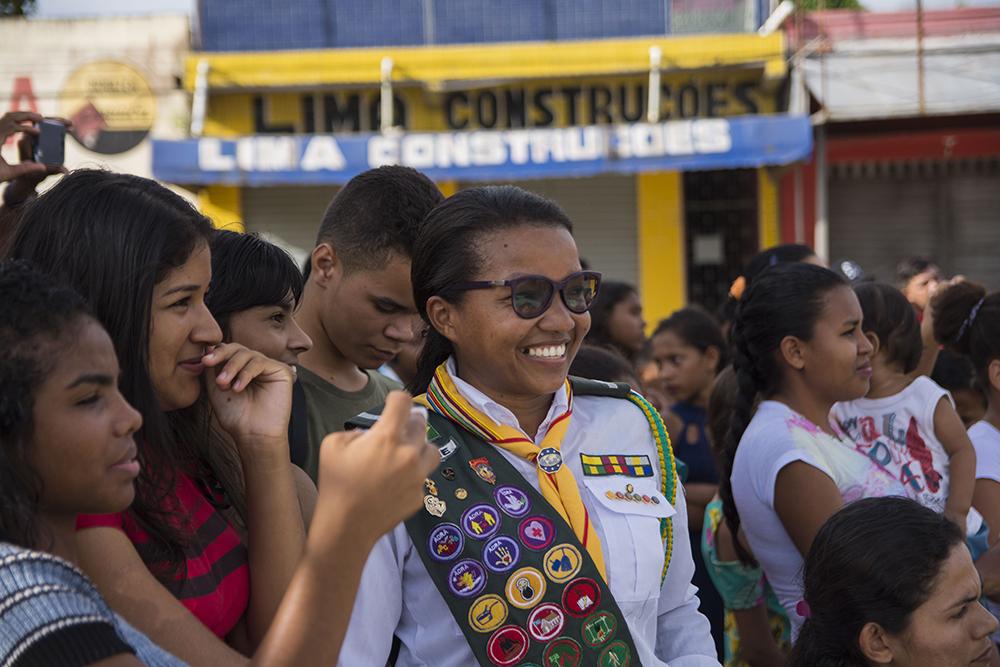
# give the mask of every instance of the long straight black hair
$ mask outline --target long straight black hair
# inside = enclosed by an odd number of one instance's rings
[[[164,503],[173,492],[176,471],[183,468],[196,476],[217,477],[230,494],[241,497],[238,462],[226,457],[231,448],[213,446],[208,412],[197,405],[165,414],[160,408],[148,371],[152,297],[155,285],[172,269],[182,266],[200,244],[209,242],[213,229],[211,222],[180,196],[149,179],[97,170],[78,170],[65,177],[26,209],[9,251],[13,257],[26,259],[76,289],[111,336],[122,370],[120,387],[124,397],[143,415],[143,426],[136,436],[142,467],[136,483],[136,498],[128,513],[153,539],[143,555],[149,565],[166,563],[167,569],[153,572],[166,578],[184,563],[183,547],[188,537]]]
[[[431,296],[439,296],[451,303],[459,303],[465,292],[452,289],[455,284],[479,279],[479,271],[491,250],[481,242],[488,235],[524,226],[545,227],[561,227],[572,232],[572,223],[560,207],[551,201],[514,185],[478,187],[460,191],[433,209],[425,219],[417,236],[412,259],[411,277],[416,307],[422,318],[427,321],[426,303]],[[425,393],[437,367],[453,353],[452,343],[430,325],[418,364],[417,373],[408,388],[414,394]]]
[[[724,468],[721,476],[720,491],[725,519],[732,535],[740,560],[752,564],[754,560],[736,538],[740,525],[740,518],[733,498],[731,480],[733,463],[738,445],[753,415],[756,398],[769,398],[779,390],[783,374],[777,356],[781,340],[787,336],[794,336],[807,341],[812,339],[816,322],[821,316],[827,294],[835,288],[848,285],[843,279],[828,269],[801,263],[785,263],[764,270],[752,281],[740,300],[730,333],[732,346],[734,372],[739,389],[735,397],[729,431],[722,457]]]

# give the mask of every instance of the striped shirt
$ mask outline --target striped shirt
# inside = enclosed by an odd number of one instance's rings
[[[172,515],[186,518],[189,524],[178,528],[194,533],[185,550],[186,562],[174,579],[165,583],[166,588],[207,627],[219,637],[225,637],[243,616],[248,606],[250,586],[247,549],[239,536],[226,519],[210,502],[189,476],[178,470],[176,477],[174,500],[178,506],[170,508]],[[104,526],[117,528],[125,532],[146,564],[152,569],[162,564],[152,562],[149,544],[149,535],[126,513],[100,515],[79,515],[76,529]]]
[[[162,650],[112,611],[88,579],[70,563],[50,554],[26,549],[0,541],[0,667],[74,667],[86,665],[120,654],[134,654],[144,664],[151,667],[183,667],[184,663]]]

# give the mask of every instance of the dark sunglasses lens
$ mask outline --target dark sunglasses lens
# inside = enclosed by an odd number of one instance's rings
[[[551,300],[554,288],[550,282],[542,278],[537,279],[531,278],[518,283],[512,288],[512,303],[515,313],[521,317],[529,319],[541,315],[547,308]]]
[[[588,311],[596,297],[599,285],[599,277],[593,274],[581,274],[572,278],[565,286],[562,291],[564,302],[567,308],[574,313],[581,314]]]

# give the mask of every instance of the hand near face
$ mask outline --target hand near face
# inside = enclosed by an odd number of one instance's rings
[[[205,379],[209,399],[220,425],[236,440],[237,445],[242,447],[258,441],[279,441],[287,446],[287,431],[291,408],[292,387],[295,374],[289,366],[238,344],[230,343],[217,346],[202,358],[207,369]]]
[[[389,393],[382,415],[370,430],[329,434],[321,445],[318,485],[320,492],[312,530],[316,529],[329,513],[350,516],[352,529],[373,542],[422,507],[424,481],[440,462],[439,452],[426,441],[426,416],[411,411],[412,404],[408,395],[400,391]]]

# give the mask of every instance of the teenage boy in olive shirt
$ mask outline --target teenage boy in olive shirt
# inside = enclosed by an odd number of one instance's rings
[[[313,348],[300,356],[298,375],[299,392],[292,410],[292,458],[316,481],[319,445],[328,433],[342,430],[349,418],[381,404],[389,391],[400,386],[376,371],[419,333],[410,279],[411,253],[416,232],[425,215],[444,199],[442,194],[429,178],[408,167],[388,166],[367,171],[353,178],[333,199],[321,222],[316,245],[305,268],[306,281],[296,319],[313,341]],[[295,442],[297,431],[304,434],[303,442]]]

